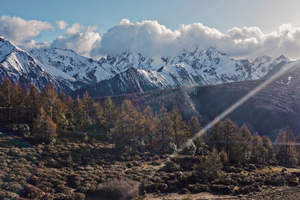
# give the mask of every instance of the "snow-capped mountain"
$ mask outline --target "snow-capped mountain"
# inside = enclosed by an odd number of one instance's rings
[[[62,80],[56,79],[47,73],[42,65],[31,56],[25,51],[17,47],[12,43],[4,38],[0,37],[0,82],[7,78],[14,82],[19,82],[25,86],[32,84],[36,86],[40,90],[48,84],[53,84],[59,89],[68,91],[71,85],[63,79]]]
[[[0,81],[8,77],[15,82],[19,81],[26,85],[31,83],[41,89],[47,84],[51,83],[68,92],[79,89],[79,93],[87,90],[95,96],[108,95],[136,92],[143,92],[154,89],[172,88],[182,86],[205,85],[213,85],[231,82],[260,79],[275,71],[280,67],[289,62],[288,58],[281,56],[275,59],[265,56],[257,58],[253,61],[245,59],[235,59],[221,52],[214,48],[210,48],[205,50],[197,49],[190,51],[184,50],[176,56],[172,57],[146,57],[139,53],[127,52],[117,55],[109,55],[97,61],[79,55],[72,50],[52,48],[47,48],[33,49],[28,52],[16,47],[13,43],[0,37]]]
[[[115,57],[110,57],[106,59],[102,59],[101,64],[117,70],[121,73],[110,79],[101,81],[96,84],[77,91],[82,94],[84,91],[88,91],[92,96],[122,94],[136,92],[143,92],[154,89],[171,88],[184,86],[203,85],[212,85],[249,80],[256,80],[264,77],[270,73],[279,69],[280,67],[289,62],[288,58],[281,56],[275,59],[267,56],[259,57],[252,62],[248,60],[242,60],[234,59],[214,48],[210,48],[206,50],[197,49],[190,52],[185,50],[177,56],[172,58],[160,58],[160,61],[155,58],[145,58],[139,54],[125,53]]]
[[[104,67],[96,61],[92,59],[81,56],[71,50],[66,49],[50,48],[43,48],[39,49],[34,49],[30,51],[31,55],[41,62],[45,67],[47,72],[56,77],[61,77],[66,79],[75,80],[84,84],[92,84],[104,80],[111,78],[118,73],[117,72],[111,71],[109,67]],[[53,68],[58,70],[54,71],[53,72]]]

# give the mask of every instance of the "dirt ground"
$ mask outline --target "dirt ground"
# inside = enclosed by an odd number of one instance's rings
[[[224,195],[215,195],[208,193],[190,194],[186,194],[182,195],[178,194],[158,195],[154,195],[152,194],[144,196],[142,199],[149,200],[232,200],[240,199],[245,200],[299,200],[300,198],[300,187],[269,187],[271,188],[266,188],[261,192],[252,194],[236,196]]]

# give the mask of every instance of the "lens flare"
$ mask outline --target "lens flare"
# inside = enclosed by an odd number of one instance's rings
[[[212,121],[209,123],[200,131],[191,138],[187,140],[187,141],[178,152],[182,151],[182,149],[191,145],[193,141],[200,137],[206,132],[226,117],[243,104],[267,86],[291,69],[295,67],[300,67],[300,61],[295,61],[297,62],[292,62],[288,64],[281,69],[276,73],[270,77],[261,84],[255,88],[232,105],[224,111]],[[167,158],[173,158],[177,156],[179,154],[176,153],[172,154]],[[194,105],[190,99],[189,103],[193,104]],[[194,108],[194,107],[195,106],[191,107]]]

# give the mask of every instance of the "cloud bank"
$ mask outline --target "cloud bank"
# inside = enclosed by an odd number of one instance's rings
[[[284,54],[293,58],[300,58],[300,27],[295,27],[289,24],[283,25],[276,30],[270,33],[264,33],[259,27],[235,27],[224,32],[218,30],[204,25],[200,23],[196,23],[188,25],[182,25],[176,30],[171,30],[155,21],[147,21],[132,23],[128,20],[122,20],[120,24],[113,27],[103,34],[101,44],[97,45],[91,52],[91,55],[96,56],[102,54],[117,54],[125,50],[135,51],[143,53],[150,56],[163,55],[175,55],[183,49],[193,49],[197,47],[203,49],[210,47],[214,47],[232,56],[241,57],[253,57],[263,55],[277,56]]]
[[[30,43],[34,43],[34,41],[30,41],[33,39],[37,37],[41,34],[42,31],[50,30],[54,30],[54,27],[49,23],[41,21],[33,20],[25,20],[21,18],[17,17],[3,16],[0,19],[0,35],[2,35],[6,37],[6,38],[15,42],[18,44]]]
[[[262,31],[259,27],[235,27],[223,32],[217,29],[199,23],[195,23],[187,25],[181,25],[177,30],[172,30],[161,24],[156,21],[147,20],[140,22],[133,23],[126,19],[121,20],[121,22],[103,33],[97,32],[97,27],[93,26],[85,27],[76,23],[69,26],[68,23],[62,20],[56,22],[58,28],[64,31],[63,35],[48,43],[36,43],[34,39],[44,31],[54,30],[54,28],[50,23],[36,20],[25,20],[18,17],[2,16],[0,19],[0,35],[2,35],[18,44],[25,44],[31,48],[47,46],[71,49],[82,55],[95,58],[109,54],[118,54],[127,51],[132,51],[139,52],[147,56],[172,56],[177,54],[184,49],[190,50],[197,48],[205,49],[209,47],[215,47],[221,51],[235,57],[248,57],[252,58],[257,56],[268,55],[275,57],[283,54],[291,58],[300,58],[300,28],[289,24],[282,25],[272,32],[266,33]]]
[[[71,49],[78,53],[78,54],[89,57],[91,56],[90,53],[101,40],[101,36],[97,31],[96,33],[97,27],[90,26],[87,28],[85,28],[79,24],[73,24],[71,27],[66,30],[65,35],[57,37],[53,42],[52,41],[51,47],[62,48]]]
[[[67,22],[66,22],[63,20],[58,20],[60,21],[56,21],[56,23],[59,29],[63,30],[68,26]]]

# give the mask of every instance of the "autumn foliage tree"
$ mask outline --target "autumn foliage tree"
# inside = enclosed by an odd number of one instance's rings
[[[285,129],[281,129],[279,134],[277,138],[276,139],[275,143],[277,151],[277,156],[276,154],[277,159],[282,165],[294,167],[295,166],[298,164],[298,161],[296,149],[294,143],[295,145],[295,137],[291,129],[289,128],[283,128]]]
[[[46,113],[43,108],[41,108],[39,113],[35,119],[34,118],[33,127],[33,133],[32,131],[35,140],[39,141],[37,142],[53,143],[55,142],[56,132],[57,127],[55,123],[52,120]]]
[[[41,92],[32,85],[30,85],[25,90],[20,83],[14,83],[7,79],[0,84],[0,122],[4,124],[15,124],[24,123],[29,125],[31,129],[33,139],[40,142],[53,143],[59,136],[77,134],[77,135],[96,134],[105,135],[105,137],[98,137],[115,143],[117,148],[122,147],[145,147],[150,151],[162,153],[172,153],[184,146],[185,142],[190,138],[195,136],[201,130],[201,126],[197,116],[193,116],[188,120],[183,118],[180,112],[174,106],[168,109],[162,105],[159,111],[154,112],[150,106],[142,109],[129,100],[118,101],[114,101],[109,97],[103,101],[91,98],[86,92],[82,97],[73,98],[56,89],[53,85],[48,85]],[[277,159],[280,164],[287,166],[295,166],[298,162],[298,155],[295,146],[295,138],[291,130],[287,128],[281,130],[275,142],[275,148],[271,141],[268,137],[257,134],[253,135],[246,125],[239,127],[229,119],[222,120],[210,130],[208,130],[193,142],[196,149],[195,153],[188,155],[206,156],[214,150],[213,157],[219,156],[221,161],[225,163],[249,163],[266,164]],[[212,160],[206,159],[208,163]]]

